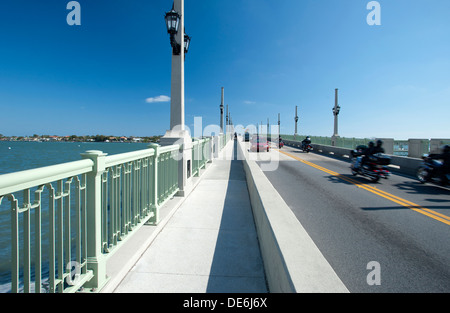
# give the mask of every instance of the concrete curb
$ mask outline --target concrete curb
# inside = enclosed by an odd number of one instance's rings
[[[239,142],[238,146],[243,159],[249,193],[256,226],[268,284],[270,292],[275,293],[345,293],[349,292],[312,240],[294,214],[269,181],[255,161],[248,160],[247,152],[243,144]]]

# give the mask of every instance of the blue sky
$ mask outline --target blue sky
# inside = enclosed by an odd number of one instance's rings
[[[246,126],[270,119],[271,124],[277,122],[277,114],[281,113],[281,133],[293,134],[295,106],[299,106],[299,134],[331,136],[333,131],[334,88],[338,88],[341,111],[339,119],[339,134],[346,137],[435,138],[450,138],[450,0],[379,0],[381,7],[381,26],[369,26],[366,21],[368,0],[185,0],[186,31],[193,39],[185,62],[186,98],[186,124],[191,127],[195,116],[203,117],[203,125],[218,124],[221,87],[225,87],[225,102],[229,107],[234,123]],[[96,134],[146,136],[164,134],[170,123],[170,102],[149,103],[146,99],[170,96],[171,49],[164,22],[164,13],[172,7],[172,0],[81,0],[81,26],[69,26],[66,22],[68,0],[24,1],[0,1],[0,133],[4,135],[30,135],[34,134],[65,135],[92,135]]]

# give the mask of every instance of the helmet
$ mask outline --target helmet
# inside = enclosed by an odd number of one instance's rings
[[[368,145],[370,149],[371,148],[374,147],[374,142],[372,141],[370,141]]]
[[[445,145],[443,148],[443,152],[446,153],[450,153],[450,146],[449,145]]]
[[[382,146],[383,142],[382,140],[377,140],[376,143],[377,146],[380,147]]]

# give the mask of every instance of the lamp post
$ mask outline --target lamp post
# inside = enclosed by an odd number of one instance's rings
[[[165,19],[167,31],[170,36],[170,42],[172,49],[172,68],[171,91],[171,105],[170,130],[174,130],[175,127],[183,131],[185,127],[185,120],[184,107],[185,103],[184,92],[184,61],[190,45],[191,38],[185,34],[184,21],[184,0],[174,0],[174,2],[171,10],[165,14]]]
[[[278,137],[276,142],[279,144],[277,144],[280,149],[281,147],[280,144],[281,146],[280,137],[281,139],[280,128],[281,123],[280,120],[280,113],[278,113]]]
[[[295,114],[295,119],[294,117],[295,123],[295,127],[294,140],[295,140],[298,134],[297,129],[298,120],[299,120],[297,109],[298,108],[296,105]]]
[[[186,195],[192,184],[191,174],[192,172],[192,140],[190,134],[185,128],[185,70],[184,61],[190,45],[191,38],[185,34],[184,19],[184,0],[174,0],[173,5],[171,10],[165,14],[165,20],[167,31],[170,36],[170,42],[172,49],[171,95],[170,124],[170,128],[160,140],[160,144],[164,146],[177,144],[180,145],[178,176],[179,178],[178,184],[180,197]]]
[[[340,112],[341,107],[338,104],[338,89],[335,89],[335,105],[333,109],[332,109],[334,117],[334,132],[332,138],[332,146],[336,146],[336,143],[338,137],[339,139],[338,128],[338,116]]]
[[[228,131],[229,119],[229,118],[228,103],[226,106],[226,128],[225,133],[228,133],[229,129]]]
[[[224,117],[223,119],[224,109],[224,87],[222,87],[221,90],[221,97],[220,112],[221,116],[220,117],[220,130],[223,134],[224,130],[223,125]]]

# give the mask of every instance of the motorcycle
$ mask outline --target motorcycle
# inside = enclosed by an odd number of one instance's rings
[[[311,145],[309,144],[303,143],[302,146],[302,151],[308,153],[313,149]]]
[[[442,184],[440,176],[440,169],[443,165],[441,161],[435,159],[431,159],[428,154],[422,155],[423,163],[418,169],[416,175],[418,179],[422,184],[427,183]],[[450,174],[446,174],[447,176],[447,181],[450,181]]]
[[[362,165],[362,156],[354,157],[350,166],[353,176],[359,175],[364,176],[370,178],[372,182],[378,182],[380,178],[387,179],[390,175],[390,171],[386,168],[390,163],[390,158],[388,156],[378,153],[367,157],[367,161]]]

